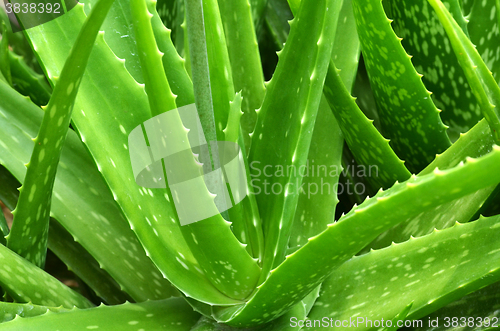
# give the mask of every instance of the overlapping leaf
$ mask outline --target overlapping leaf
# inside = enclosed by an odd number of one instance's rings
[[[30,317],[18,317],[11,321],[6,323],[0,324],[0,330],[4,331],[26,329],[24,330],[34,329],[42,331],[49,331],[60,329],[70,329],[76,331],[85,331],[94,329],[132,331],[142,330],[147,331],[165,330],[178,331],[186,331],[190,330],[197,320],[199,315],[191,309],[191,307],[180,298],[174,298],[161,301],[152,301],[136,304],[127,303],[119,306],[102,306],[92,309],[74,309],[68,312],[61,312],[55,313],[49,310],[46,314],[40,316]]]
[[[330,278],[323,284],[320,297],[308,318],[316,319],[322,316],[329,316],[336,320],[343,320],[357,314],[363,315],[365,319],[378,320],[391,318],[402,311],[408,304],[413,303],[407,319],[419,319],[440,307],[470,292],[497,281],[500,277],[498,258],[500,251],[497,238],[500,218],[496,216],[488,219],[483,219],[467,224],[457,224],[452,228],[436,232],[427,236],[415,239],[358,257],[352,259],[333,272]],[[364,322],[353,330],[369,330]]]
[[[291,26],[291,32],[287,43],[280,56],[280,60],[274,76],[268,86],[263,105],[258,114],[257,126],[252,138],[252,146],[249,157],[250,163],[259,170],[255,175],[254,181],[260,213],[263,221],[264,233],[266,240],[263,271],[263,281],[268,272],[282,262],[288,241],[302,178],[298,171],[306,162],[325,75],[330,57],[341,2],[329,1],[318,2],[303,1],[298,14]],[[282,176],[270,175],[262,170],[270,167],[273,174],[281,167],[284,172]],[[289,171],[290,167],[296,171]],[[326,13],[329,9],[332,14]],[[269,141],[274,142],[270,146]]]
[[[337,267],[341,265],[359,251],[379,234],[392,227],[408,217],[449,202],[500,182],[500,174],[496,174],[495,165],[500,161],[500,147],[494,145],[493,152],[477,160],[471,159],[465,164],[443,172],[437,171],[426,176],[418,177],[414,176],[405,183],[397,184],[387,191],[381,191],[374,197],[354,208],[342,218],[316,237],[310,239],[308,243],[291,255],[279,266],[271,272],[270,276],[243,308],[230,308],[218,310],[216,317],[220,320],[231,325],[245,325],[268,321],[280,315],[297,302],[325,279]]]
[[[115,202],[112,195],[99,173],[86,149],[73,131],[69,131],[62,154],[54,189],[51,213],[72,235],[79,243],[99,261],[101,267],[107,270],[120,285],[127,292],[137,301],[143,301],[149,299],[161,299],[171,296],[175,291],[163,277],[147,256]],[[25,163],[29,160],[34,144],[31,138],[35,136],[42,120],[43,112],[11,88],[0,82],[0,99],[11,101],[0,106],[0,152],[0,160],[20,182],[23,182],[26,170]],[[13,209],[18,197],[9,195],[4,198],[9,200]],[[153,281],[143,285],[138,285],[152,275]]]
[[[402,42],[405,49],[412,56],[412,62],[418,72],[424,75],[422,79],[428,89],[433,92],[432,98],[437,107],[443,110],[440,114],[443,122],[449,126],[447,131],[453,141],[457,139],[460,133],[466,132],[482,118],[481,112],[473,95],[463,71],[460,67],[449,41],[441,24],[437,18],[432,8],[427,2],[422,0],[411,2],[396,0],[391,0],[391,5],[394,22],[393,27],[399,37],[403,38]],[[462,30],[467,33],[467,24],[463,16],[458,0],[445,0],[446,4]]]
[[[380,0],[353,0],[353,7],[364,58],[370,79],[371,86],[375,94],[383,130],[399,157],[405,161],[408,169],[414,173],[420,171],[434,158],[435,154],[441,153],[451,145],[438,112],[430,97],[430,93],[426,89],[414,68],[400,41],[392,29],[390,23],[385,14]]]
[[[170,204],[166,202],[165,190],[141,188],[137,185],[133,176],[128,148],[128,134],[151,116],[144,88],[137,84],[127,71],[123,64],[111,51],[102,38],[98,37],[76,102],[73,120],[78,132],[90,151],[113,194],[149,255],[166,277],[187,294],[205,302],[231,304],[236,303],[216,290],[200,269],[184,239],[177,224],[172,221],[173,210]],[[36,47],[38,55],[42,60],[48,77],[52,80],[59,72],[65,60],[66,55],[85,16],[81,6],[76,5],[71,11],[55,20],[29,30],[27,36]],[[61,41],[54,44],[44,38],[43,33],[61,37]],[[106,94],[102,91],[113,91]]]
[[[75,99],[95,40],[101,26],[114,0],[102,0],[97,3],[82,28],[61,73],[60,77],[45,112],[35,143],[24,181],[14,215],[13,225],[7,239],[8,247],[34,264],[41,267],[45,265],[45,260],[52,192],[58,164],[68,129]]]

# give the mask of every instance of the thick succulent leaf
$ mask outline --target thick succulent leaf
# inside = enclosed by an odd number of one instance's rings
[[[487,0],[486,2],[482,1],[468,1],[473,5],[467,17],[468,21],[468,29],[471,41],[476,46],[484,61],[493,74],[493,75],[498,83],[500,80],[500,55],[497,50],[498,48],[498,41],[500,37],[499,23],[500,17],[500,7],[497,0]]]
[[[389,145],[387,140],[378,132],[358,107],[349,93],[353,84],[355,69],[359,56],[359,41],[353,16],[352,1],[345,1],[338,20],[339,30],[344,32],[336,35],[332,57],[325,82],[324,93],[335,116],[341,128],[347,143],[359,162],[365,166],[377,169],[377,171],[367,178],[377,187],[389,188],[396,180],[403,181],[410,177],[410,174],[396,155]],[[339,63],[340,74],[335,67],[335,63]],[[297,11],[293,6],[294,2],[290,2],[292,6],[292,10]],[[361,138],[361,134],[367,136]]]
[[[37,305],[30,303],[18,303],[0,302],[0,323],[2,323],[13,320],[17,315],[23,317],[32,317],[45,314],[49,311],[56,312],[62,312],[69,311],[69,308],[59,307],[53,307]]]
[[[489,126],[487,121],[483,119],[465,134],[461,134],[459,139],[448,149],[444,153],[437,155],[433,162],[432,162],[423,170],[418,175],[425,175],[430,173],[437,168],[441,170],[453,168],[461,162],[465,161],[467,157],[477,158],[486,155],[491,151],[494,144],[494,140]]]
[[[270,323],[270,325],[262,329],[264,331],[301,331],[301,325],[297,322],[305,319],[307,315],[306,308],[303,302],[299,302],[291,309],[285,314]]]
[[[276,319],[271,322],[261,330],[265,331],[298,331],[302,329],[302,325],[300,321],[305,320],[306,316],[310,311],[316,299],[319,294],[319,287],[314,290],[301,301],[293,307],[288,312]]]
[[[319,171],[309,174],[303,180],[303,184],[307,189],[300,195],[295,214],[289,247],[300,246],[307,243],[307,239],[316,235],[323,231],[327,225],[333,222],[338,201],[337,195],[338,189],[341,185],[339,178],[342,169],[341,162],[344,141],[344,137],[325,97],[323,97],[318,113],[308,157],[308,166]],[[340,78],[350,92],[356,74],[360,49],[353,13],[351,0],[347,0],[343,2],[339,16],[337,30],[343,33],[336,33],[332,53],[332,60],[341,65]]]
[[[69,130],[56,178],[51,213],[100,264],[137,302],[149,299],[161,299],[171,296],[175,291],[151,262],[114,200],[112,195],[101,176],[86,149],[73,131]],[[31,138],[36,134],[42,120],[43,112],[19,94],[5,84],[0,83],[0,99],[10,101],[0,105],[0,163],[4,164],[21,183],[24,179],[27,168],[23,165],[29,160],[34,144]],[[10,194],[1,198],[12,210],[17,202],[17,196]],[[15,185],[15,183],[9,184],[2,179],[2,185]],[[145,282],[146,277],[152,277],[153,281]]]
[[[472,91],[477,100],[481,110],[490,125],[495,141],[500,141],[500,114],[496,107],[500,105],[500,88],[474,46],[460,28],[449,12],[441,1],[429,0],[429,2],[436,12],[450,39],[454,51],[472,89]]]
[[[412,215],[393,228],[379,236],[368,248],[380,248],[387,247],[393,242],[399,243],[407,240],[412,236],[420,236],[431,233],[435,228],[442,229],[452,226],[456,222],[463,223],[469,221],[485,201],[494,189],[494,185],[455,200],[425,211],[416,215]],[[453,168],[463,162],[469,157],[475,158],[480,157],[490,152],[494,143],[491,131],[486,120],[482,120],[468,132],[461,135],[459,139],[448,149],[440,155],[419,174],[420,177],[431,173],[437,169],[441,170]]]
[[[343,33],[336,33],[332,53],[332,60],[340,71],[340,76],[348,91],[351,92],[358,66],[361,47],[356,28],[352,4],[352,0],[343,0],[339,15],[337,22],[337,30]],[[289,0],[290,9],[294,15],[298,12],[301,0]]]
[[[315,237],[310,239],[308,243],[291,255],[279,266],[271,272],[270,276],[246,304],[243,308],[229,308],[217,310],[217,318],[231,325],[245,325],[267,321],[280,315],[297,302],[319,284],[334,270],[358,252],[378,235],[392,227],[411,215],[415,215],[493,185],[500,181],[500,174],[496,174],[496,165],[500,159],[500,147],[495,145],[491,153],[479,159],[471,159],[465,164],[446,171],[436,171],[432,174],[420,177],[413,176],[407,182],[398,184],[386,191],[381,191],[374,197],[354,208],[337,222],[330,225],[327,230]]]
[[[341,70],[340,75],[344,84],[349,92],[351,92],[356,76],[359,60],[359,56],[361,49],[359,38],[357,33],[352,4],[352,0],[344,0],[339,17],[337,30],[343,33],[336,33],[332,55],[332,59],[338,69]]]
[[[371,119],[373,124],[377,129],[378,131],[382,131],[378,112],[376,103],[373,91],[372,91],[365,65],[364,61],[361,56],[360,63],[354,85],[352,94],[356,97],[356,102],[367,118]]]
[[[2,245],[0,245],[0,285],[12,298],[18,302],[31,302],[35,304],[51,306],[57,306],[61,305],[67,308],[71,308],[75,306],[82,308],[92,307],[94,305],[85,298],[62,283],[58,280],[21,257]]]
[[[176,103],[177,107],[180,107],[191,104],[195,102],[192,82],[185,68],[185,61],[178,54],[171,38],[173,35],[162,23],[160,18],[154,7],[155,1],[147,1],[149,12],[153,15],[151,22],[157,45],[160,52],[163,53],[162,60],[163,66],[172,92],[177,96]],[[183,1],[174,1],[174,3],[183,3]]]
[[[120,287],[116,282],[105,270],[100,268],[99,263],[79,243],[75,242],[72,235],[63,228],[58,222],[51,218],[49,226],[48,248],[60,259],[99,296],[104,299],[107,304],[119,304],[131,299],[127,294],[121,291]],[[18,201],[19,193],[18,189],[21,185],[4,167],[0,167],[0,181],[2,184],[0,187],[0,200],[11,210],[13,210]],[[0,213],[0,230],[7,234],[9,230],[6,223],[2,224],[3,213]]]
[[[403,161],[400,160],[391,147],[388,140],[383,137],[366,117],[356,104],[355,100],[350,94],[342,82],[341,78],[333,62],[331,61],[325,83],[324,92],[326,97],[344,135],[346,141],[356,160],[370,171],[373,167],[374,171],[372,175],[368,177],[375,187],[390,188],[394,182],[407,180],[411,175],[404,165]]]
[[[222,293],[235,298],[242,299],[249,295],[255,285],[260,274],[260,269],[257,264],[233,235],[222,216],[218,213],[214,216],[203,221],[181,226],[181,230],[193,254],[207,276]],[[131,0],[135,29],[138,40],[138,46],[141,50],[141,64],[144,70],[145,85],[148,96],[152,114],[157,115],[175,108],[175,102],[163,70],[156,70],[162,67],[160,56],[155,44],[153,32],[144,0]],[[180,116],[176,114],[176,118],[170,116],[166,139],[169,143],[169,147],[177,151],[189,150],[190,146],[186,130],[182,123]],[[209,201],[213,201],[202,177],[200,176],[191,180],[192,185],[200,190],[193,190],[209,197]],[[200,173],[200,166],[193,156],[183,162],[183,169],[189,169],[190,173]],[[165,175],[169,175],[176,166],[165,161]],[[174,192],[171,192],[169,201],[173,201]]]
[[[76,106],[79,110],[73,113],[73,123],[90,151],[119,205],[122,209],[148,254],[167,279],[187,294],[205,302],[224,304],[232,304],[239,301],[232,300],[215,289],[199,267],[183,237],[178,225],[172,221],[173,209],[166,201],[164,189],[154,190],[138,187],[130,164],[130,156],[128,148],[128,133],[151,117],[147,96],[144,92],[144,88],[137,84],[126,70],[123,64],[111,51],[102,38],[98,37],[81,86],[81,92],[77,98]],[[59,72],[65,60],[65,56],[75,39],[75,35],[85,17],[81,6],[77,5],[68,13],[43,25],[27,30],[28,37],[35,47],[49,78],[52,80]],[[43,35],[59,36],[57,43],[49,42]],[[140,272],[138,268],[135,273]]]
[[[10,51],[9,54],[9,59],[12,73],[13,87],[22,94],[30,97],[31,100],[36,104],[40,106],[46,105],[48,103],[52,90],[48,84],[44,76],[40,75],[28,66],[23,58]]]
[[[391,139],[391,145],[399,156],[406,161],[407,168],[414,173],[419,171],[432,161],[435,155],[442,152],[451,145],[445,130],[446,128],[442,123],[437,110],[430,97],[430,93],[426,89],[414,68],[400,41],[392,29],[390,22],[387,18],[380,0],[353,0],[353,7],[365,62],[381,116],[382,127],[387,138]]]
[[[189,305],[182,299],[178,298],[174,298],[161,301],[150,301],[136,304],[126,303],[122,305],[114,306],[106,306],[102,305],[98,307],[90,309],[74,309],[68,312],[64,312],[54,313],[50,311],[43,315],[26,318],[18,317],[11,321],[6,323],[0,324],[0,330],[4,331],[13,330],[28,330],[35,329],[41,331],[51,331],[61,329],[69,329],[73,331],[85,331],[94,329],[112,331],[135,331],[139,330],[150,331],[162,330],[177,331],[186,331],[190,330],[193,324],[198,320],[199,314],[193,311]]]
[[[11,230],[7,238],[7,244],[9,248],[37,266],[43,267],[45,263],[52,192],[57,169],[70,121],[74,102],[95,40],[102,24],[114,0],[102,0],[97,3],[82,28],[60,75],[45,112],[40,129],[36,138],[32,154],[16,208],[13,212],[14,218]]]
[[[339,186],[338,180],[342,170],[341,161],[344,141],[342,133],[325,98],[323,98],[320,104],[309,151],[307,162],[309,172],[302,182],[304,190],[300,192],[292,227],[289,243],[289,247],[300,247],[307,243],[308,239],[324,231],[329,223],[333,223],[335,218],[335,208],[338,202],[337,193]]]
[[[232,231],[241,243],[245,244],[247,250],[252,257],[258,259],[259,263],[263,262],[264,242],[261,220],[252,183],[252,179],[246,151],[241,149],[242,156],[245,169],[246,183],[246,188],[239,188],[239,190],[247,192],[247,196],[239,203],[235,205],[228,210],[229,218],[232,224]],[[244,136],[240,129],[240,121],[243,114],[241,110],[242,99],[241,93],[237,93],[235,99],[231,104],[231,107],[227,125],[224,130],[225,140],[230,142],[239,143],[239,146],[244,146]]]
[[[327,68],[331,53],[341,2],[337,1],[323,0],[321,2],[303,1],[297,16],[291,24],[290,36],[280,56],[280,60],[274,76],[268,85],[263,105],[258,114],[257,126],[253,136],[249,159],[251,166],[260,170],[254,177],[254,185],[260,212],[264,226],[265,247],[263,271],[263,281],[269,271],[282,262],[287,247],[302,178],[298,170],[306,164],[308,152]],[[264,167],[270,167],[273,174],[279,167],[287,173],[283,176],[269,176],[263,171]],[[266,190],[277,187],[281,191],[277,194]],[[291,167],[296,171],[287,171]],[[268,141],[274,142],[271,146]],[[287,110],[284,114],[281,110]]]
[[[250,134],[254,129],[256,121],[256,109],[261,106],[265,93],[264,79],[250,5],[248,0],[239,0],[235,1],[218,1],[221,20],[224,29],[225,41],[210,47],[219,49],[220,56],[214,57],[209,55],[209,61],[211,68],[219,66],[222,61],[225,72],[232,72],[223,78],[221,71],[216,77],[213,73],[211,76],[218,80],[225,80],[234,87],[229,87],[219,84],[220,88],[228,89],[227,101],[235,90],[242,94],[237,96],[230,102],[230,112],[224,130],[224,140],[238,143],[243,152],[246,172],[246,190],[249,196],[238,205],[233,207],[228,211],[229,219],[232,223],[234,233],[241,242],[247,244],[247,249],[253,257],[262,260],[263,248],[263,238],[261,221],[251,182],[247,155],[251,141]],[[223,48],[227,45],[227,51]],[[241,131],[241,142],[239,137]],[[217,41],[212,39],[212,43]]]
[[[186,1],[187,24],[191,66],[196,103],[207,142],[219,140],[223,140],[223,133],[229,112],[230,102],[234,97],[234,90],[232,82],[232,76],[223,28],[217,3],[215,0],[205,1]]]
[[[244,114],[241,119],[241,124],[247,152],[250,146],[250,137],[248,134],[254,131],[257,115],[255,110],[260,108],[265,94],[264,80],[258,45],[252,18],[251,8],[248,0],[222,1],[218,1],[225,33],[228,52],[232,70],[234,87],[235,91],[241,91],[243,97],[242,110]],[[260,3],[265,5],[265,1],[259,1]],[[252,7],[253,10],[258,11],[256,7]]]
[[[72,271],[82,280],[100,297],[108,304],[119,304],[131,300],[130,296],[121,290],[118,284],[105,270],[100,267],[99,263],[79,243],[75,242],[71,234],[64,229],[63,226],[51,218],[49,226],[48,248],[69,267],[67,268]]]
[[[144,0],[131,0],[132,22],[137,39],[137,47],[141,50],[139,53],[140,64],[142,69],[145,83],[145,89],[148,97],[151,113],[153,117],[176,108],[175,97],[171,90],[167,79],[165,73],[161,59],[161,54],[157,47],[151,21],[151,15]]]
[[[486,330],[494,324],[497,326],[493,330],[498,328],[498,320],[500,317],[500,283],[498,282],[481,289],[461,298],[430,314],[426,317],[433,321],[438,321],[431,327],[425,324],[421,327],[415,327],[410,329],[415,331],[432,330],[448,330],[452,331],[465,330]]]
[[[203,12],[207,49],[207,54],[210,76],[210,85],[213,98],[213,107],[215,119],[215,124],[217,135],[217,139],[221,140],[224,136],[222,132],[228,122],[228,117],[230,106],[230,102],[234,100],[235,94],[231,65],[223,25],[219,8],[216,0],[205,0],[203,3]],[[190,47],[192,56],[196,50]]]
[[[104,39],[109,47],[110,47],[118,58],[125,60],[125,67],[138,83],[143,83],[142,71],[139,59],[139,53],[137,50],[135,34],[132,23],[132,13],[130,9],[129,1],[121,0],[116,0],[110,11],[109,16],[104,22],[101,30],[109,32],[104,35]],[[84,4],[84,12],[88,15],[98,0],[84,0],[79,2]]]
[[[393,27],[399,37],[403,38],[402,43],[407,52],[412,55],[412,62],[418,72],[423,74],[423,81],[428,89],[433,92],[432,99],[438,108],[443,110],[440,114],[443,122],[449,126],[447,133],[454,142],[460,134],[466,132],[482,118],[481,111],[472,93],[464,73],[460,68],[459,64],[443,28],[432,8],[426,1],[422,0],[411,2],[400,0],[391,0]],[[463,16],[458,0],[446,0],[447,7],[463,31],[467,34],[467,24]]]
[[[323,284],[320,297],[308,318],[312,319],[322,316],[328,316],[337,320],[349,319],[353,315],[359,314],[372,320],[389,319],[399,313],[409,304],[413,302],[408,319],[416,319],[421,318],[444,305],[500,279],[498,231],[500,218],[496,216],[488,219],[483,218],[475,222],[464,224],[457,223],[453,228],[435,232],[427,236],[415,239],[358,257],[352,259],[333,272],[329,279]],[[354,330],[367,330],[364,324]]]

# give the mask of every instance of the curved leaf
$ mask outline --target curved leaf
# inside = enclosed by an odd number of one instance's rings
[[[323,284],[320,296],[308,318],[314,319],[323,316],[329,316],[337,320],[349,319],[353,315],[365,313],[371,311],[370,315],[363,316],[372,320],[389,319],[398,314],[409,304],[413,303],[407,319],[419,319],[440,307],[500,279],[499,249],[498,236],[500,216],[465,224],[457,224],[452,228],[435,232],[429,235],[399,244],[352,259],[333,272],[329,279]],[[363,323],[354,330],[369,330]]]
[[[200,315],[191,309],[183,299],[176,298],[160,301],[152,301],[136,304],[127,303],[122,305],[114,306],[102,306],[90,309],[74,309],[68,312],[64,312],[54,313],[50,311],[43,315],[26,318],[18,317],[11,321],[6,323],[0,324],[0,330],[4,331],[26,329],[35,329],[41,331],[51,331],[59,329],[70,329],[73,331],[85,331],[94,329],[112,331],[136,331],[141,329],[145,331],[167,330],[172,331],[189,331]]]
[[[405,160],[407,168],[414,173],[419,171],[432,161],[435,155],[442,152],[451,145],[445,131],[446,127],[442,123],[438,112],[421,80],[414,68],[399,39],[391,28],[390,22],[385,15],[381,0],[353,0],[353,6],[363,55],[379,110],[382,127],[398,156]]]
[[[68,129],[75,99],[94,43],[100,28],[114,0],[101,0],[95,6],[82,28],[65,64],[45,112],[39,132],[35,140],[35,145],[27,171],[16,209],[13,213],[14,218],[11,230],[7,238],[7,246],[17,253],[38,266],[44,267],[48,234],[49,215],[51,203],[52,191],[58,164]]]

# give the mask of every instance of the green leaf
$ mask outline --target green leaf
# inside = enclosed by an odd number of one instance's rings
[[[308,175],[303,178],[304,191],[300,193],[293,222],[289,243],[289,247],[300,247],[307,243],[308,239],[320,233],[326,229],[328,224],[333,223],[335,218],[335,208],[338,202],[337,193],[339,186],[338,180],[342,169],[341,160],[344,141],[342,133],[325,98],[323,98],[319,108],[307,161]]]
[[[389,143],[376,129],[371,122],[362,112],[356,104],[354,99],[343,84],[339,73],[331,61],[325,83],[324,92],[326,97],[344,135],[346,141],[357,161],[370,171],[375,170],[367,179],[373,183],[375,187],[390,188],[394,182],[407,180],[411,175],[402,162],[394,152]]]
[[[427,88],[433,92],[432,99],[438,108],[442,109],[440,115],[444,123],[449,126],[447,132],[453,142],[460,134],[466,132],[482,118],[481,110],[472,94],[464,72],[460,69],[459,64],[444,30],[432,8],[426,1],[418,1],[410,2],[399,0],[391,0],[393,24],[394,29],[398,36],[403,38],[402,43],[405,49],[412,56],[412,62],[418,72],[423,74],[422,80]],[[467,24],[460,7],[458,0],[446,0],[445,2],[450,12],[457,21],[461,29],[467,34]]]
[[[252,138],[252,147],[249,155],[250,165],[259,170],[253,177],[254,187],[260,212],[264,226],[265,247],[263,271],[261,281],[265,280],[269,271],[283,261],[288,242],[302,179],[299,171],[306,163],[324,81],[331,52],[341,2],[326,0],[314,3],[310,0],[302,2],[298,16],[293,21],[289,38],[280,56],[280,60],[274,76],[268,85],[263,105],[258,114],[257,126]],[[267,177],[268,171],[264,174],[264,167],[271,168],[272,174],[280,168],[286,173],[282,176]],[[271,192],[269,188],[280,189],[277,194]],[[287,171],[291,166],[295,171]],[[282,109],[287,111],[283,114]]]
[[[391,318],[402,311],[409,303],[413,302],[408,321],[421,318],[444,305],[500,279],[498,256],[500,248],[497,238],[500,218],[497,216],[465,224],[457,224],[452,228],[435,232],[427,236],[415,239],[358,257],[352,259],[333,272],[329,279],[323,284],[321,294],[309,318],[315,318],[328,315],[337,320],[349,319],[353,315],[372,311],[370,319],[375,320]],[[364,323],[355,330],[368,330]]]
[[[121,290],[120,286],[117,283],[104,269],[101,269],[99,262],[95,260],[89,252],[82,247],[79,243],[75,242],[71,234],[64,229],[63,226],[51,218],[49,227],[48,248],[69,267],[67,268],[72,271],[81,279],[100,297],[108,304],[119,304],[132,299],[131,297]]]
[[[357,33],[352,4],[352,0],[344,0],[339,17],[337,30],[343,33],[336,33],[332,55],[332,59],[336,66],[340,71],[340,75],[344,84],[349,92],[351,92],[356,76],[361,48],[359,38]]]
[[[113,198],[112,194],[97,169],[91,157],[76,134],[70,129],[66,140],[56,178],[51,213],[100,264],[137,302],[149,299],[163,299],[177,292],[165,279],[147,256],[145,252]],[[10,101],[0,105],[0,163],[4,164],[21,183],[24,179],[27,168],[23,165],[29,160],[34,144],[31,138],[36,134],[42,120],[43,111],[4,83],[0,83],[0,99]],[[1,198],[13,210],[17,201],[17,195],[10,194]],[[1,183],[18,188],[15,183],[2,179]],[[153,277],[151,281],[144,283],[145,277]],[[118,260],[115,256],[122,256]]]
[[[141,50],[139,53],[140,62],[145,82],[145,89],[148,97],[151,113],[153,117],[176,108],[175,96],[171,91],[169,84],[164,72],[160,53],[157,47],[151,22],[151,15],[144,0],[131,1],[131,9],[133,20],[134,31],[137,36],[137,47]]]
[[[35,104],[40,106],[48,104],[52,90],[48,84],[44,76],[41,75],[36,72],[27,65],[23,57],[19,56],[12,52],[9,52],[9,59],[12,73],[13,87],[22,94],[30,97],[30,98]]]
[[[228,296],[239,299],[243,299],[251,293],[259,277],[260,269],[257,264],[245,250],[243,246],[236,240],[222,216],[218,214],[200,222],[180,226],[184,237],[201,268],[217,289]],[[134,24],[138,38],[138,46],[142,49],[141,56],[141,63],[144,69],[144,76],[153,116],[175,108],[175,103],[163,70],[155,70],[162,66],[158,52],[155,46],[153,32],[150,24],[145,2],[141,0],[132,0],[132,11],[134,15]],[[178,113],[169,118],[166,139],[174,150],[181,151],[190,149],[189,140],[184,126]],[[191,155],[183,160],[183,170],[190,174],[200,173],[202,166],[198,165],[194,157]],[[206,197],[215,206],[208,190],[201,176],[192,179],[192,188]],[[164,159],[164,171],[167,177],[172,174],[178,161],[171,162]],[[178,195],[173,188],[169,200],[173,201],[173,197]],[[153,138],[149,137],[150,144]],[[197,205],[201,208],[202,204]]]
[[[471,87],[473,93],[476,98],[481,109],[491,128],[493,136],[496,142],[500,142],[500,114],[496,107],[500,105],[500,88],[494,79],[491,73],[481,58],[474,46],[460,28],[442,2],[438,0],[429,0],[429,2],[436,12],[450,39],[452,47],[467,78]]]
[[[0,245],[0,285],[12,298],[18,302],[31,302],[35,304],[55,307],[61,305],[67,308],[71,308],[75,306],[82,308],[88,308],[94,305],[85,298],[62,283],[58,280],[21,257],[2,245]]]
[[[107,31],[104,35],[104,39],[109,47],[110,47],[118,58],[125,60],[125,66],[127,70],[137,82],[144,83],[136,42],[136,38],[132,22],[132,13],[130,9],[130,2],[123,0],[116,0],[114,4],[110,9],[108,17],[104,22],[101,28],[102,31]],[[90,11],[94,7],[98,0],[84,0],[79,2],[84,4],[85,15],[89,15]]]
[[[233,304],[240,301],[231,299],[216,290],[200,268],[183,237],[178,225],[173,222],[171,216],[175,215],[171,205],[166,202],[165,189],[147,189],[138,186],[134,179],[128,147],[128,133],[151,117],[147,96],[143,89],[129,74],[123,64],[111,51],[102,38],[98,37],[87,68],[75,106],[79,111],[73,113],[73,123],[90,152],[116,200],[146,251],[155,264],[172,283],[188,295],[205,302],[224,304]],[[65,60],[65,55],[75,39],[75,35],[82,23],[85,16],[81,6],[77,5],[71,11],[55,20],[26,31],[44,65],[48,77],[52,80],[59,72]],[[55,36],[62,36],[57,43],[52,43],[43,37],[46,33]],[[128,267],[136,277],[141,269]],[[130,290],[141,292],[143,290],[134,285]],[[122,92],[116,92],[115,86],[120,86]],[[157,284],[149,282],[150,287]],[[143,282],[139,279],[135,284]],[[127,278],[127,274],[120,276]]]
[[[500,3],[496,0],[487,0],[486,2],[482,1],[469,1],[471,4],[470,12],[467,17],[468,21],[468,29],[471,42],[476,46],[479,53],[498,83],[500,80],[500,57],[495,51],[498,46],[498,41],[500,37],[499,23],[500,17]]]
[[[120,287],[105,270],[100,268],[99,264],[79,243],[75,242],[71,234],[66,231],[58,222],[51,218],[49,225],[48,247],[71,270],[90,287],[102,298],[109,304],[119,304],[131,299],[127,294],[121,291]],[[8,208],[13,209],[17,203],[19,195],[18,188],[20,184],[4,167],[0,167],[0,179],[3,184],[0,188],[0,199]],[[5,229],[0,221],[0,229],[8,232],[9,230],[5,222]],[[4,215],[1,213],[0,218]]]
[[[387,138],[391,140],[391,145],[401,159],[405,160],[407,168],[413,173],[418,172],[431,162],[436,154],[441,153],[451,145],[445,131],[446,127],[442,123],[437,110],[430,97],[430,93],[426,89],[402,46],[400,41],[392,29],[390,23],[385,14],[380,0],[353,0],[353,6],[364,59],[366,64],[372,88],[375,94],[383,130]]]
[[[389,246],[393,242],[399,243],[407,240],[412,236],[416,237],[431,233],[436,228],[440,230],[451,226],[456,222],[464,223],[470,220],[485,201],[494,189],[494,185],[490,187],[480,190],[469,195],[425,211],[401,221],[401,223],[379,236],[368,248],[376,249]],[[431,173],[437,169],[441,170],[450,169],[467,160],[468,157],[477,158],[487,154],[492,150],[494,144],[490,129],[486,120],[482,120],[468,132],[461,135],[459,139],[449,148],[445,152],[440,155],[419,174],[420,177]]]
[[[35,329],[41,331],[50,331],[60,329],[70,329],[73,331],[85,331],[93,329],[115,331],[136,331],[140,329],[147,331],[154,331],[162,329],[167,329],[173,331],[189,331],[200,315],[193,311],[190,307],[183,299],[176,298],[159,301],[151,301],[135,304],[128,303],[116,306],[106,306],[102,305],[98,307],[90,309],[74,309],[68,312],[51,313],[50,311],[45,314],[40,316],[26,318],[18,317],[12,321],[0,324],[0,330],[4,331],[15,330],[28,330]]]
[[[463,330],[486,330],[494,324],[500,316],[500,312],[498,309],[500,302],[499,281],[482,289],[474,292],[437,310],[426,317],[432,322],[432,330],[450,330],[454,331]],[[429,326],[424,324],[422,327],[417,327],[410,329],[414,331],[431,330]],[[455,321],[456,327],[450,326]],[[468,327],[464,329],[464,323]],[[497,329],[495,326],[490,329]]]
[[[494,144],[492,133],[487,121],[483,119],[465,134],[461,134],[459,139],[449,148],[444,153],[437,155],[433,162],[432,162],[423,170],[419,174],[419,176],[429,174],[437,168],[443,170],[452,168],[466,160],[467,157],[471,157],[475,158],[483,156],[491,152]]]
[[[175,101],[178,108],[180,107],[195,103],[194,96],[193,85],[189,76],[186,70],[185,63],[186,61],[179,56],[171,38],[174,35],[162,24],[161,20],[154,7],[154,1],[147,1],[149,12],[153,15],[151,22],[156,42],[159,50],[163,53],[162,60],[164,70],[170,87],[172,91],[177,97]],[[174,3],[182,4],[184,1],[174,1]]]
[[[493,152],[479,159],[471,159],[465,164],[446,171],[436,171],[432,174],[420,177],[414,176],[404,183],[397,184],[387,191],[381,191],[374,197],[354,208],[337,222],[329,225],[328,229],[317,236],[310,239],[308,243],[294,253],[288,256],[284,262],[271,272],[270,276],[242,308],[234,307],[216,311],[216,318],[227,324],[241,326],[266,322],[282,314],[323,281],[334,270],[352,257],[378,235],[407,218],[471,193],[496,184],[500,181],[500,175],[496,171],[496,165],[500,160],[500,147],[494,146]]]
[[[45,314],[49,311],[56,312],[64,312],[70,309],[62,307],[52,307],[37,305],[30,303],[18,303],[0,302],[0,323],[8,322],[12,320],[18,316],[25,317],[32,317]]]
[[[261,263],[263,258],[264,242],[261,220],[259,213],[253,186],[252,185],[252,179],[246,151],[241,149],[242,158],[244,163],[246,180],[244,189],[238,188],[239,191],[248,192],[246,197],[228,210],[229,218],[232,224],[232,231],[241,243],[246,244],[246,248],[250,255]],[[239,143],[239,146],[244,146],[243,135],[240,129],[240,122],[242,115],[241,109],[242,99],[241,94],[237,93],[233,102],[231,102],[231,107],[227,125],[224,130],[225,140],[230,142]],[[240,175],[236,171],[232,174],[236,176]],[[229,171],[226,167],[226,173]]]
[[[7,238],[8,247],[28,260],[41,267],[45,265],[45,260],[52,192],[58,164],[71,118],[73,105],[91,51],[100,27],[106,16],[114,0],[102,0],[97,3],[81,30],[61,73],[45,112],[39,132],[34,141],[35,145],[27,171],[16,209],[13,213],[14,217],[12,228]]]
[[[222,1],[218,1],[225,33],[227,46],[234,84],[235,91],[241,91],[243,98],[242,110],[244,114],[241,120],[241,124],[245,141],[245,145],[248,151],[250,144],[250,138],[248,134],[254,131],[257,115],[255,110],[260,108],[265,95],[265,91],[264,80],[257,39],[252,18],[251,8],[248,0]],[[258,8],[252,7],[254,13],[259,12]],[[259,1],[260,3],[265,5],[265,1]]]

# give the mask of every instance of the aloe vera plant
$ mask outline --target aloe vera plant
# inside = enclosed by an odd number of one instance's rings
[[[1,9],[0,74],[0,199],[4,213],[0,213],[0,330],[310,330],[331,329],[380,330],[492,329],[499,326],[500,240],[499,198],[500,130],[499,43],[500,5],[495,0],[161,0],[84,0],[77,4],[61,3],[65,13],[34,26],[30,13],[12,13],[16,0]],[[71,269],[70,282],[61,282],[61,266]],[[12,32],[15,16],[19,32]]]

